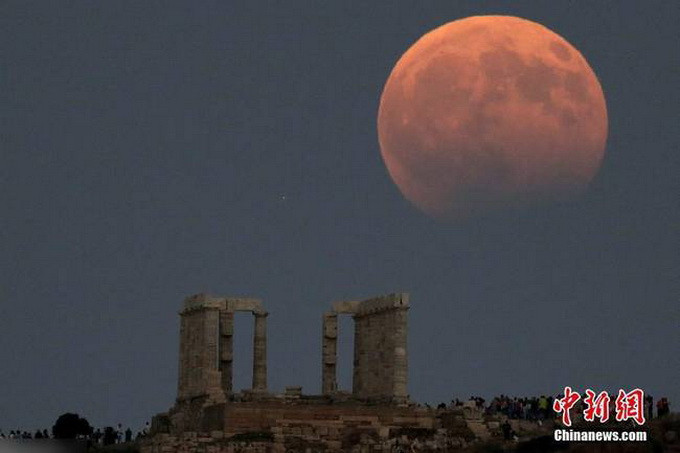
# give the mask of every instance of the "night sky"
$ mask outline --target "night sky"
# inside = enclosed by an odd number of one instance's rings
[[[173,2],[12,2],[0,6],[0,209],[0,430],[49,428],[61,412],[78,412],[96,426],[121,423],[138,429],[154,414],[169,409],[176,397],[179,311],[184,296],[199,293],[260,297],[269,311],[269,385],[275,392],[287,385],[302,385],[305,393],[320,393],[321,316],[331,302],[399,291],[411,293],[409,320],[410,394],[415,401],[436,403],[471,396],[557,394],[566,385],[612,391],[639,387],[656,396],[670,396],[672,410],[680,408],[680,183],[679,73],[680,2],[661,2]],[[580,50],[600,79],[608,105],[609,137],[601,170],[584,195],[572,201],[448,223],[431,220],[404,199],[390,178],[380,156],[376,128],[379,97],[390,70],[405,50],[425,32],[452,20],[478,14],[509,14],[536,21],[555,31]],[[245,314],[236,317],[236,388],[250,387],[252,319]],[[351,388],[351,318],[341,322],[340,387]]]

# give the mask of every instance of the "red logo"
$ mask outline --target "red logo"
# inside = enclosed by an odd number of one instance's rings
[[[571,388],[567,386],[564,389],[564,397],[561,399],[555,399],[553,404],[553,408],[557,414],[562,413],[562,421],[565,426],[571,426],[570,409],[575,405],[578,400],[580,400],[580,396],[577,392],[573,392]]]
[[[641,389],[637,388],[628,393],[621,389],[618,394],[615,404],[616,408],[616,421],[624,421],[632,419],[639,425],[645,424],[644,409],[644,393]]]
[[[644,393],[642,389],[637,388],[629,392],[620,389],[614,405],[616,421],[620,422],[632,419],[639,425],[645,424],[644,405]],[[583,417],[585,421],[591,422],[598,418],[601,423],[608,421],[610,416],[610,405],[611,399],[607,392],[603,391],[597,394],[591,389],[586,389],[583,402],[586,406],[583,413]],[[565,426],[570,427],[572,423],[570,411],[576,404],[581,399],[581,395],[567,386],[564,389],[564,397],[555,399],[553,406],[554,411],[558,414],[562,414],[562,422]]]
[[[591,422],[598,418],[602,424],[608,420],[610,411],[609,408],[610,398],[606,391],[601,392],[597,395],[590,389],[585,390],[586,396],[583,401],[587,406],[584,412],[584,420]]]

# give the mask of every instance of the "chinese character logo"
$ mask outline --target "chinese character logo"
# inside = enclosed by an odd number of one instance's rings
[[[580,400],[580,396],[577,392],[573,392],[571,387],[564,387],[564,397],[560,399],[555,399],[553,404],[553,408],[556,413],[562,413],[562,423],[567,427],[571,426],[570,409]]]
[[[615,418],[617,422],[633,420],[639,425],[645,424],[644,401],[644,393],[641,389],[637,388],[629,392],[620,389],[614,404],[615,414]],[[597,419],[602,423],[608,422],[610,415],[610,407],[611,397],[604,391],[597,393],[590,389],[586,389],[583,401],[585,408],[583,412],[583,419],[588,422],[592,422]],[[582,397],[578,392],[574,392],[571,387],[564,387],[564,397],[555,399],[552,407],[557,414],[561,414],[563,425],[568,427],[572,425],[572,421],[570,411]]]
[[[643,403],[644,399],[644,392],[639,388],[627,393],[624,390],[620,389],[615,403],[616,411],[616,421],[624,421],[632,419],[639,425],[645,424],[644,409]]]
[[[597,395],[590,389],[585,390],[586,396],[583,400],[587,407],[584,411],[584,420],[591,422],[598,418],[601,423],[605,423],[609,418],[609,410],[610,398],[606,391],[601,392]]]

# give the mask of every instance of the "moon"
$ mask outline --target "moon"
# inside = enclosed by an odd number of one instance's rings
[[[377,123],[381,154],[391,177],[406,198],[431,217],[446,219],[465,218],[483,213],[571,199],[584,191],[597,172],[603,159],[608,127],[607,111],[603,91],[595,74],[582,54],[558,34],[535,22],[511,16],[475,16],[448,23],[425,34],[401,56],[388,78],[381,96]]]

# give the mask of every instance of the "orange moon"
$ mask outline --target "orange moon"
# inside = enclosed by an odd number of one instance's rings
[[[432,217],[450,219],[463,218],[486,212],[570,199],[584,190],[597,172],[603,158],[608,126],[605,98],[596,76],[583,56],[562,37],[540,24],[511,16],[475,16],[448,23],[424,35],[403,54],[391,72],[381,96],[378,117],[378,133],[382,157],[392,178],[406,198]]]

